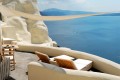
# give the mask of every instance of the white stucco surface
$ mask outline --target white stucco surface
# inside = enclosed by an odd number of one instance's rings
[[[57,45],[56,42],[52,41],[53,40],[49,37],[48,33],[48,29],[46,25],[45,25],[43,21],[38,21],[27,19],[20,17],[15,16],[9,17],[3,16],[3,21],[6,23],[2,23],[5,25],[2,25],[2,34],[4,38],[10,38],[14,39],[19,42],[21,43],[40,44],[45,44],[43,43],[53,44],[50,46]],[[37,0],[0,0],[2,1],[2,5],[3,5],[12,9],[23,12],[36,15],[40,15],[39,10],[37,6]]]

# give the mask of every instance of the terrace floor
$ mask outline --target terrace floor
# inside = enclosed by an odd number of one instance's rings
[[[36,55],[32,53],[22,52],[15,52],[15,59],[16,63],[15,70],[11,71],[10,76],[11,78],[7,80],[28,80],[28,77],[26,73],[27,71],[27,67],[28,63],[33,61],[37,61],[38,59]]]

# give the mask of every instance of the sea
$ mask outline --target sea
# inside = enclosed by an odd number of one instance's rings
[[[47,25],[49,32],[50,37],[55,41],[57,42],[59,46],[63,47],[67,47],[72,49],[75,50],[86,52],[92,54],[103,57],[104,58],[111,60],[120,64],[120,16],[90,16],[92,17],[81,18],[68,20],[58,21],[45,21],[46,26]]]

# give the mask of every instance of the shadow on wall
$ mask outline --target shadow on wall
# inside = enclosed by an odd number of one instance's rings
[[[4,80],[16,80],[10,76],[6,79]]]
[[[2,21],[2,14],[0,12],[0,21]]]

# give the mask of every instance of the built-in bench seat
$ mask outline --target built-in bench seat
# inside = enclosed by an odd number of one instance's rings
[[[43,53],[36,51],[35,52],[39,58],[39,60],[41,60],[43,62],[51,64],[54,64],[64,68],[72,69],[81,70],[89,70],[92,66],[92,61],[83,59],[78,59],[74,60],[75,58],[70,56],[64,55],[56,56],[52,58],[49,58],[49,56]]]

